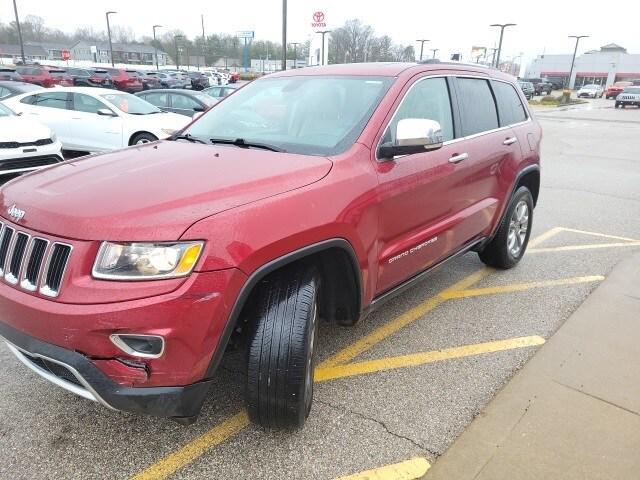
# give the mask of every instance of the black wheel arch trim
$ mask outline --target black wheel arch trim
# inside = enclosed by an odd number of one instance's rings
[[[480,250],[495,237],[501,224],[504,219],[504,217],[507,213],[509,203],[511,200],[516,190],[516,188],[520,181],[524,176],[533,172],[538,172],[539,174],[541,170],[539,164],[531,164],[521,169],[516,176],[510,190],[509,196],[507,198],[504,209],[499,220],[494,228],[494,230],[488,238],[481,244],[474,249],[476,250]]]
[[[210,378],[218,368],[226,349],[227,345],[239,319],[241,313],[255,286],[269,274],[287,265],[311,255],[334,248],[339,248],[347,254],[355,274],[356,286],[358,294],[357,299],[358,304],[357,311],[362,313],[363,294],[361,270],[358,259],[350,242],[343,238],[332,238],[300,248],[275,259],[261,266],[251,274],[242,287],[236,299],[214,352],[205,376],[205,380]]]

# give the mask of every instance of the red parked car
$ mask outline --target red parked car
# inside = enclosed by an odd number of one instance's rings
[[[36,84],[46,88],[56,85],[63,86],[73,86],[74,82],[72,77],[66,73],[64,69],[53,67],[34,65],[32,66],[17,66],[16,70],[22,77],[24,82]]]
[[[106,68],[104,70],[108,73],[111,78],[114,87],[119,90],[131,93],[142,91],[144,87],[141,79],[137,71],[133,70]]]
[[[57,385],[112,408],[170,417],[187,424],[195,420],[228,343],[246,349],[246,404],[251,420],[270,427],[301,426],[310,412],[313,393],[313,373],[319,318],[350,326],[451,258],[474,250],[488,266],[511,269],[524,257],[540,185],[540,128],[512,76],[470,65],[398,63],[337,65],[276,73],[255,81],[227,97],[171,139],[64,163],[13,181],[0,189],[2,228],[0,235],[0,334],[22,363]]]
[[[629,81],[620,81],[616,82],[608,87],[605,92],[605,98],[608,99],[613,98],[615,99],[625,88],[633,85],[633,82]]]
[[[240,79],[240,73],[238,72],[230,72],[229,75],[229,83],[235,83],[239,81]]]

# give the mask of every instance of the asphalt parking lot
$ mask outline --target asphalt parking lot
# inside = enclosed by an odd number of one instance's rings
[[[170,421],[114,412],[60,390],[26,370],[4,346],[0,346],[0,478],[23,479],[75,478],[89,479],[228,478],[275,479],[333,479],[408,460],[398,469],[425,469],[440,456],[494,395],[580,304],[618,262],[640,247],[640,109],[615,110],[611,101],[597,100],[575,108],[535,110],[544,130],[542,186],[528,253],[517,268],[506,272],[485,269],[474,253],[453,261],[352,329],[322,324],[319,342],[320,364],[316,372],[317,387],[313,411],[303,431],[271,432],[249,425],[242,409],[243,366],[240,351],[227,354],[198,423],[187,428]]]

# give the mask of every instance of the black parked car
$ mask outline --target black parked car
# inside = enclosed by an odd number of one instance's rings
[[[197,90],[199,91],[209,87],[210,83],[209,79],[206,75],[201,72],[189,72],[188,74],[191,81],[191,85],[193,90]]]
[[[107,75],[101,75],[97,73],[100,70],[91,70],[79,68],[67,68],[66,71],[67,75],[73,79],[74,86],[99,87],[112,88],[113,85],[110,77],[106,71],[102,71]]]
[[[39,90],[42,90],[43,87],[33,84],[24,82],[8,81],[0,81],[0,100],[3,100],[21,94]]]
[[[192,117],[197,114],[205,111],[217,103],[216,100],[200,92],[189,90],[161,89],[150,91],[140,92],[135,95],[138,96],[150,103],[163,110]]]

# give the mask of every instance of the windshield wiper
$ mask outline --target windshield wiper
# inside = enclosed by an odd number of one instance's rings
[[[243,148],[256,148],[268,150],[274,152],[286,153],[286,150],[272,145],[256,142],[248,142],[242,138],[238,138],[234,140],[225,139],[221,139],[211,138],[210,142],[214,144],[224,144],[237,146]]]
[[[197,143],[206,144],[206,142],[198,138],[191,135],[191,134],[188,133],[183,135],[179,135],[171,137],[171,140],[175,141],[178,140],[186,140],[193,143]]]

